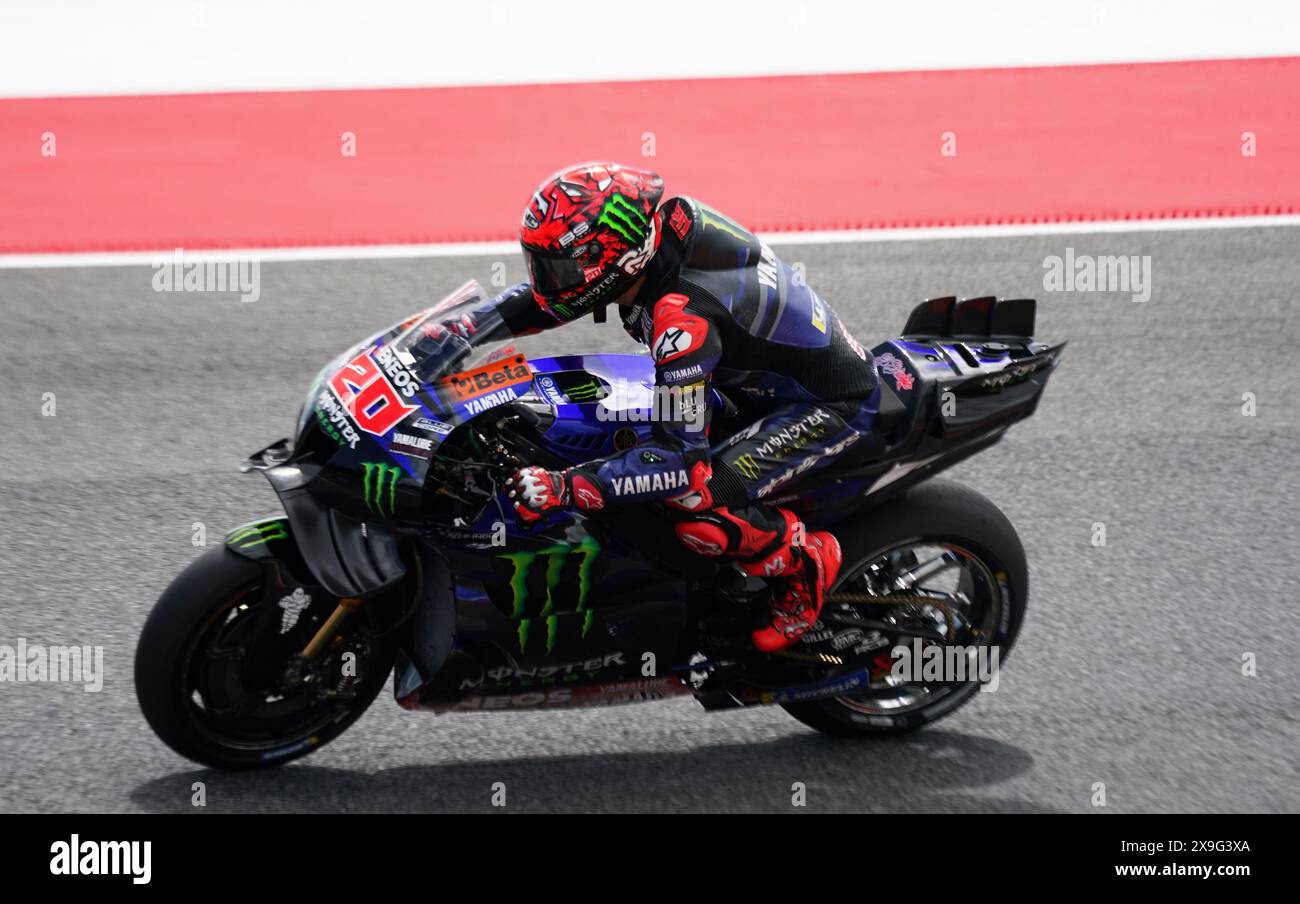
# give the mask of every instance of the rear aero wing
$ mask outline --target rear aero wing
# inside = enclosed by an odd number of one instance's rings
[[[1045,388],[1048,378],[1055,369],[1066,343],[1062,342],[1048,347],[1034,346],[1039,349],[1031,356],[1010,361],[1001,369],[979,373],[939,384],[935,390],[939,395],[950,393],[956,404],[949,406],[939,405],[939,435],[951,437],[971,432],[978,432],[1024,419],[1034,412]]]
[[[996,336],[1025,338],[1034,336],[1036,313],[1036,300],[1031,298],[999,299],[991,295],[958,300],[954,295],[923,301],[913,309],[902,331],[903,338],[935,337],[939,338],[969,336],[991,337]]]

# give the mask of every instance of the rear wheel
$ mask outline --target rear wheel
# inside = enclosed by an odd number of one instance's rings
[[[895,733],[914,729],[943,717],[973,698],[1009,654],[1023,620],[1029,588],[1024,550],[1012,525],[996,506],[977,492],[948,481],[930,481],[910,491],[907,495],[864,514],[862,523],[836,530],[844,551],[844,565],[814,631],[834,633],[868,658],[854,663],[856,668],[871,664],[870,684],[860,692],[838,697],[783,705],[795,718],[826,733],[852,737]],[[854,622],[874,626],[859,639],[836,630]],[[907,657],[891,655],[899,645],[908,647]],[[926,661],[935,666],[934,673],[922,669]]]
[[[194,561],[167,587],[147,620],[138,644],[135,662],[136,692],[142,711],[156,734],[178,753],[203,764],[221,769],[251,769],[278,765],[311,752],[338,736],[364,712],[384,685],[396,654],[396,638],[378,630],[375,613],[364,605],[349,615],[331,644],[309,667],[294,669],[281,644],[270,645],[278,661],[253,661],[254,650],[268,645],[254,644],[264,604],[261,565],[218,546]],[[279,612],[270,629],[279,630]],[[332,610],[337,600],[322,600]]]

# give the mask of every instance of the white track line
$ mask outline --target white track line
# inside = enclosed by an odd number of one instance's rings
[[[994,238],[1045,235],[1097,234],[1293,226],[1300,225],[1300,215],[1217,217],[1123,221],[1106,221],[1039,224],[762,233],[764,239],[773,245],[793,245]],[[246,261],[277,262],[472,256],[506,256],[520,253],[515,241],[462,243],[208,250],[183,250],[185,263]],[[154,251],[27,254],[0,255],[0,269],[156,265],[174,260],[175,249]]]

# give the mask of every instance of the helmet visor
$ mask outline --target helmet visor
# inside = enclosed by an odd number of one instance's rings
[[[582,286],[587,282],[584,271],[589,268],[582,263],[572,258],[551,257],[531,253],[527,255],[529,272],[533,288],[543,297],[554,297]]]

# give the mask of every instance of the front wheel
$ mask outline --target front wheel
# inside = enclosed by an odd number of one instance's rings
[[[393,633],[380,631],[373,609],[362,606],[348,617],[330,645],[307,669],[292,667],[292,655],[284,656],[285,644],[258,643],[259,631],[267,630],[262,608],[275,602],[264,602],[262,566],[223,547],[214,547],[195,560],[171,582],[145,622],[135,656],[136,695],[147,722],[161,739],[182,756],[212,767],[235,770],[271,767],[305,755],[337,737],[361,715],[383,687],[397,653]],[[280,612],[274,612],[271,632],[281,631]],[[333,608],[337,600],[321,600],[325,608]]]
[[[865,512],[858,523],[837,528],[845,561],[815,630],[835,631],[836,619],[870,621],[878,630],[868,632],[858,649],[872,645],[870,686],[851,695],[782,705],[798,720],[831,735],[857,737],[910,731],[943,717],[973,698],[989,676],[989,663],[996,670],[1009,653],[1023,622],[1028,593],[1028,575],[1023,547],[1011,523],[993,503],[978,493],[953,482],[934,480],[914,488],[901,498]],[[959,665],[959,675],[899,674],[892,651],[901,645],[917,652],[938,648],[945,666]]]

